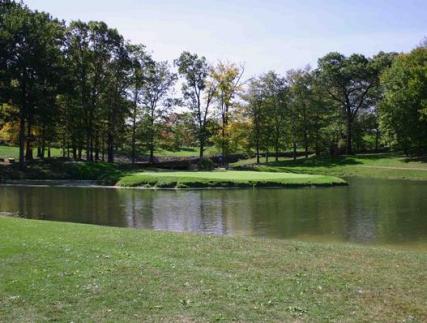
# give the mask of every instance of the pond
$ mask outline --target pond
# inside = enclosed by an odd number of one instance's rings
[[[85,223],[123,227],[145,228],[159,230],[193,232],[223,235],[240,235],[275,238],[286,238],[321,241],[342,241],[359,243],[415,246],[425,248],[427,244],[427,182],[363,179],[353,178],[348,187],[285,189],[161,190],[118,189],[94,187],[56,187],[0,186],[0,215],[15,215],[27,218]]]

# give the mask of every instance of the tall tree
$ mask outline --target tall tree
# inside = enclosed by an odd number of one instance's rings
[[[221,121],[221,149],[224,160],[226,160],[230,143],[228,138],[227,129],[230,117],[231,108],[236,105],[235,98],[241,90],[241,82],[244,71],[243,66],[238,66],[234,64],[219,62],[214,68],[212,72],[212,77],[215,81],[217,85],[216,97]]]
[[[330,105],[325,102],[322,89],[319,85],[315,74],[308,67],[303,70],[293,70],[288,72],[287,78],[289,83],[290,93],[290,120],[292,124],[294,141],[301,143],[304,149],[305,157],[308,158],[310,148],[315,150],[317,156],[320,154],[321,130],[325,125],[325,120],[330,118],[330,112],[327,107]],[[296,149],[294,146],[294,159],[296,159]]]
[[[131,134],[131,160],[134,165],[136,158],[136,141],[137,125],[143,113],[143,107],[141,103],[144,92],[144,85],[148,82],[149,70],[153,69],[154,62],[150,55],[149,56],[144,45],[137,45],[127,44],[131,65],[129,89],[131,93],[132,106],[131,113],[131,121],[132,125]]]
[[[271,139],[271,143],[274,149],[276,162],[279,158],[279,152],[284,142],[284,136],[286,132],[286,122],[288,115],[287,107],[288,108],[287,96],[288,92],[286,84],[286,80],[274,72],[271,71],[260,77],[259,81],[262,88],[262,96],[265,107],[267,111],[267,129],[264,129]],[[265,145],[267,149],[266,158],[268,158],[268,149],[270,144]]]
[[[23,5],[8,1],[1,4],[0,23],[0,46],[2,50],[0,64],[2,68],[1,97],[18,108],[19,130],[19,161],[22,168],[26,159],[32,159],[33,132],[38,112],[42,113],[41,107],[47,104],[44,96],[54,83],[57,77],[55,68],[63,41],[63,24],[46,13],[42,12],[33,12]]]
[[[163,115],[172,107],[173,101],[168,95],[171,89],[176,82],[177,76],[171,72],[167,62],[156,62],[149,67],[147,75],[147,80],[143,86],[143,103],[147,110],[148,124],[148,146],[150,154],[150,161],[154,160],[155,141],[158,134],[158,128],[156,124]]]
[[[259,79],[252,79],[249,83],[246,93],[242,96],[247,103],[246,108],[246,115],[249,119],[251,123],[251,130],[249,134],[250,140],[255,148],[256,158],[257,165],[260,163],[260,153],[262,148],[268,145],[265,134],[266,134],[266,130],[267,118],[268,114],[265,108],[264,94],[262,81]]]
[[[179,58],[174,62],[177,65],[179,74],[183,77],[182,91],[185,104],[192,112],[197,125],[197,135],[199,143],[199,155],[202,159],[204,155],[205,146],[207,139],[207,128],[211,105],[217,90],[217,86],[211,78],[211,68],[207,62],[205,57],[200,57],[196,54],[192,54],[188,52],[183,52]]]
[[[127,90],[129,86],[129,80],[128,76],[131,68],[131,63],[124,42],[123,37],[115,30],[109,30],[110,35],[109,46],[111,55],[108,62],[107,66],[106,85],[103,106],[104,116],[106,120],[106,129],[107,159],[110,163],[114,162],[116,147],[118,143],[117,140],[124,129],[124,124],[129,112],[129,107],[130,103],[127,98]]]
[[[352,144],[353,132],[353,124],[360,110],[365,109],[372,105],[372,93],[374,89],[379,83],[379,71],[371,64],[371,60],[362,55],[354,54],[349,57],[343,55],[335,52],[328,54],[319,60],[318,65],[319,74],[322,79],[322,83],[331,99],[335,100],[341,107],[346,127],[346,154],[353,154]]]
[[[390,69],[387,70],[382,77],[382,84],[385,90],[384,98],[380,106],[381,127],[387,135],[391,142],[399,148],[404,150],[407,154],[411,152],[422,153],[427,151],[427,50],[427,46],[422,46],[415,49],[408,54],[402,54],[395,59]]]

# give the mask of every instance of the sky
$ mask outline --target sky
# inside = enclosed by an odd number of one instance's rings
[[[246,76],[252,76],[273,70],[284,75],[286,70],[302,68],[309,64],[315,67],[318,58],[332,51],[337,51],[347,55],[354,53],[360,53],[370,56],[380,51],[409,51],[421,42],[427,35],[427,0],[227,0],[62,0],[23,0],[30,8],[49,12],[55,17],[68,21],[80,19],[84,21],[97,20],[105,21],[110,27],[117,28],[124,37],[134,43],[144,43],[156,59],[173,61],[184,49],[205,56],[212,64],[219,60],[244,64]]]

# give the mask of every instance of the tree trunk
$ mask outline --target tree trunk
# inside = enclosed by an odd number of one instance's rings
[[[132,117],[132,149],[132,164],[135,164],[136,158],[136,120],[137,108],[138,96],[136,91],[135,89],[134,99],[134,103]]]
[[[223,118],[222,135],[222,152],[223,162],[225,162],[226,154],[226,149],[225,145],[226,147],[225,140],[225,131],[224,118]]]
[[[25,120],[23,115],[23,111],[20,111],[20,118],[19,137],[19,163],[21,168],[24,168],[25,166],[25,154],[24,156],[25,150]]]
[[[154,151],[153,147],[150,147],[150,155],[149,159],[150,157],[150,162],[153,163],[154,161]]]
[[[379,141],[380,135],[380,131],[377,127],[376,131],[375,140],[375,152],[378,152],[379,148]]]
[[[32,126],[31,117],[29,117],[27,123],[27,138],[26,145],[26,160],[32,160],[33,158],[32,145],[31,132]]]
[[[201,140],[200,143],[199,151],[199,155],[200,159],[203,159],[204,155],[204,140]]]
[[[149,146],[150,150],[150,162],[154,162],[154,151],[155,147],[154,140],[155,135],[154,120],[154,107],[152,107],[151,117],[150,122],[150,136],[149,140],[150,140]]]
[[[204,156],[204,152],[205,138],[205,133],[204,135],[205,129],[202,128],[200,131],[199,142],[199,157],[201,160]]]
[[[308,144],[309,146],[308,140],[308,136],[307,131],[305,128],[304,135],[304,142],[305,154],[305,158],[308,159]]]
[[[114,142],[113,135],[110,130],[109,134],[108,132],[107,143],[107,162],[110,163],[114,163]]]
[[[134,115],[133,119],[132,132],[132,159],[131,157],[132,164],[135,164],[136,158],[136,118]]]
[[[297,157],[297,145],[295,141],[293,143],[293,160],[296,161]]]
[[[90,159],[90,132],[88,128],[86,136],[86,160],[89,161]]]
[[[347,128],[346,153],[347,155],[351,155],[353,154],[352,147],[352,119],[350,115],[348,115],[347,118],[347,122],[346,124]]]
[[[66,156],[66,144],[65,131],[62,137],[62,157],[65,158]]]

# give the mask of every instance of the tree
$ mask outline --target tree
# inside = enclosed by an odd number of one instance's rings
[[[267,122],[265,130],[271,139],[272,144],[274,148],[276,162],[277,160],[278,162],[280,149],[283,145],[286,128],[287,112],[287,94],[288,90],[286,84],[286,80],[274,72],[271,71],[260,77],[259,81],[262,88],[262,95],[267,115],[266,113]],[[268,150],[270,143],[267,143],[266,147],[267,151],[266,159],[268,157]]]
[[[338,103],[341,107],[346,128],[346,154],[353,154],[352,146],[353,128],[353,124],[358,114],[361,109],[366,109],[372,105],[373,92],[379,83],[379,76],[380,72],[372,62],[373,61],[360,54],[354,54],[349,57],[343,55],[335,52],[327,55],[319,60],[318,64],[319,66],[318,71],[323,85],[330,98]]]
[[[248,89],[247,90],[243,97],[247,103],[246,108],[246,114],[249,119],[251,123],[250,140],[253,144],[255,148],[257,163],[258,165],[260,162],[260,152],[262,147],[268,145],[267,140],[265,140],[267,115],[265,107],[263,87],[262,81],[259,79],[252,79],[249,83]]]
[[[42,12],[33,12],[25,6],[12,2],[3,2],[1,8],[0,19],[0,45],[1,49],[0,64],[2,70],[1,93],[0,98],[18,108],[19,132],[19,161],[22,168],[26,159],[32,159],[33,126],[37,120],[37,114],[47,113],[41,107],[45,108],[51,98],[52,90],[57,80],[57,66],[63,41],[63,24],[46,13]]]
[[[127,91],[129,84],[129,80],[128,76],[131,65],[128,54],[125,47],[123,37],[115,30],[110,30],[110,44],[109,42],[111,56],[109,58],[107,69],[105,92],[103,104],[103,110],[106,123],[106,131],[107,161],[113,164],[118,137],[122,134],[125,127],[125,122],[126,118],[129,113],[129,107],[131,104],[127,98]]]
[[[203,158],[207,136],[207,129],[208,119],[210,112],[210,107],[216,93],[217,87],[214,81],[210,78],[211,74],[211,68],[207,62],[205,57],[200,57],[196,54],[192,54],[188,52],[183,52],[179,58],[175,62],[179,73],[184,79],[182,87],[183,99],[186,105],[193,114],[193,117],[197,125],[197,135],[199,143],[199,154],[200,158]]]
[[[144,45],[136,45],[128,44],[128,50],[130,57],[131,64],[130,83],[130,90],[133,103],[131,115],[132,128],[131,139],[131,160],[134,165],[136,158],[136,135],[138,119],[142,114],[142,106],[140,105],[144,91],[143,89],[146,82],[148,82],[148,72],[154,64],[153,59],[147,53]]]
[[[427,46],[422,46],[415,49],[408,54],[400,54],[394,61],[390,69],[385,72],[381,79],[385,91],[383,99],[380,106],[380,113],[381,127],[392,143],[407,153],[414,151],[418,153],[425,152],[427,148]]]
[[[143,86],[143,94],[142,101],[147,110],[148,124],[148,146],[150,154],[150,161],[154,160],[155,141],[158,133],[156,123],[164,114],[167,110],[171,108],[173,103],[172,99],[168,98],[168,94],[175,83],[177,78],[175,74],[171,72],[167,62],[156,62],[148,68],[147,79]]]
[[[66,59],[69,70],[70,86],[68,87],[67,98],[64,103],[68,105],[66,109],[76,122],[71,124],[71,134],[74,158],[81,158],[83,146],[86,150],[86,159],[90,161],[99,159],[100,149],[103,157],[106,148],[108,161],[114,161],[115,140],[123,129],[129,106],[127,98],[127,90],[132,80],[130,78],[132,63],[129,58],[128,52],[122,36],[115,29],[111,29],[104,22],[94,22],[84,23],[80,21],[70,23],[67,33],[66,50]]]
[[[325,102],[325,96],[316,74],[308,67],[303,70],[292,70],[288,72],[287,78],[289,89],[289,119],[292,130],[292,140],[294,148],[294,159],[296,159],[296,149],[297,143],[301,143],[304,149],[305,157],[308,158],[310,148],[315,150],[316,156],[320,154],[322,143],[322,130],[328,123],[332,123],[331,109],[327,108],[332,105]]]
[[[216,94],[216,98],[220,115],[221,129],[221,148],[224,161],[228,153],[230,143],[228,133],[227,135],[227,130],[230,117],[231,108],[236,104],[235,99],[236,95],[241,91],[241,81],[244,71],[243,66],[239,67],[234,64],[230,64],[219,62],[212,71],[212,78],[215,80],[217,88]]]

